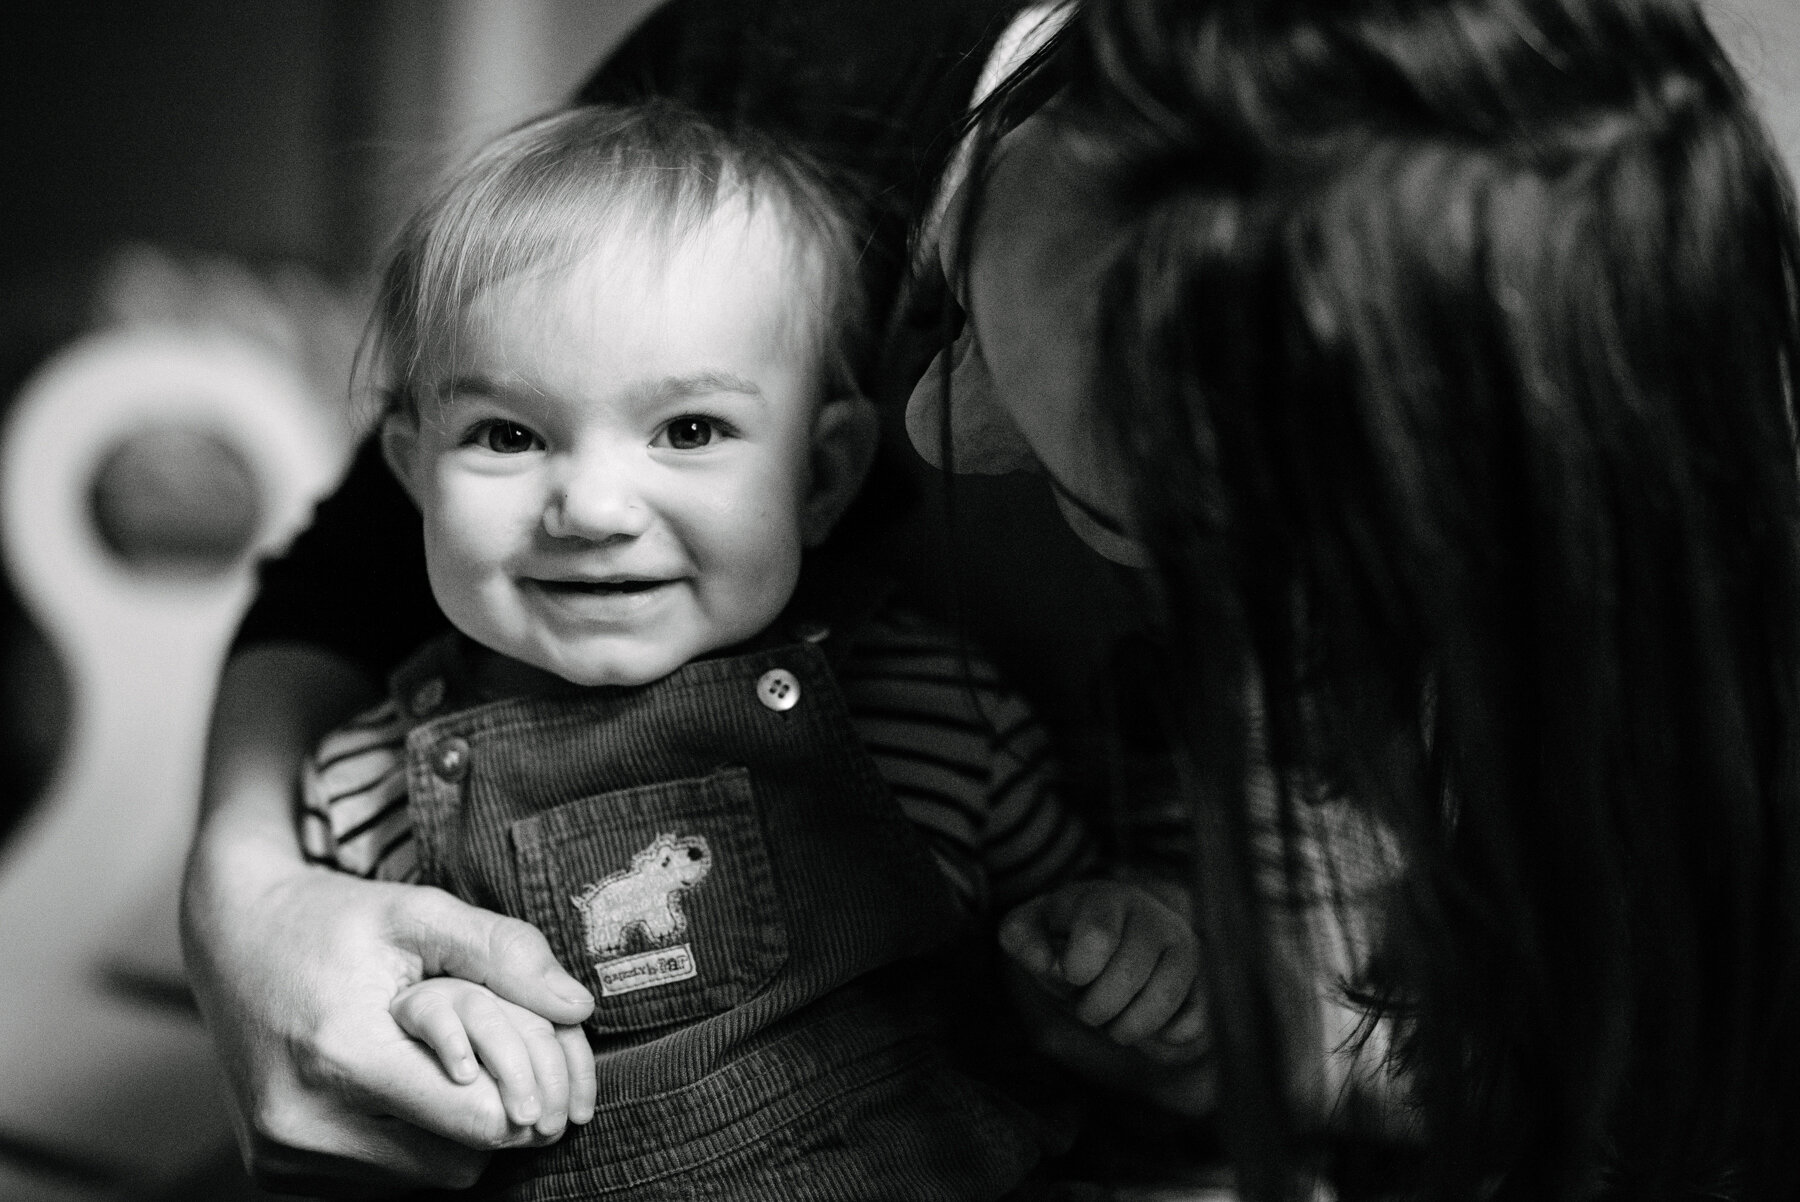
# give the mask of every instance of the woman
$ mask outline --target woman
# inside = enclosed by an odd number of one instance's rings
[[[1153,689],[1193,828],[1193,895],[1208,954],[1227,1134],[1246,1194],[1291,1196],[1322,1130],[1369,1123],[1422,1149],[1409,1189],[1444,1198],[1781,1197],[1800,1182],[1795,913],[1797,499],[1791,386],[1800,264],[1787,188],[1736,79],[1688,3],[1514,0],[1095,2],[987,108],[963,188],[944,204],[939,250],[966,314],[961,345],[916,393],[910,427],[944,466],[1041,463],[1074,527],[1101,552],[1144,565],[1135,578],[1163,667]],[[215,1019],[254,957],[225,955],[257,934],[437,921],[443,940],[375,933],[316,961],[323,980],[358,962],[372,1000],[410,971],[457,970],[547,1006],[542,951],[517,927],[407,897],[374,903],[295,878],[273,821],[258,828],[267,868],[252,920],[223,913],[245,887],[249,824],[226,804],[202,837],[188,913],[202,995]],[[309,1121],[281,1127],[280,1083],[331,1062],[316,1039],[291,1058],[260,1029],[236,1041],[256,1131],[422,1178],[420,1135],[355,1117],[358,1072],[319,1091],[287,1087]],[[423,1085],[379,1106],[429,1123]],[[221,797],[253,792],[225,756]],[[301,988],[279,1004],[321,1004]]]
[[[965,292],[996,402],[1084,520],[1131,536],[1166,652],[1163,702],[1198,829],[1195,892],[1211,955],[1229,1117],[1247,1185],[1280,1191],[1286,1142],[1307,1122],[1292,1083],[1307,1024],[1281,1012],[1293,899],[1320,893],[1309,853],[1324,851],[1339,913],[1309,918],[1297,952],[1367,1008],[1366,1033],[1393,1037],[1430,1197],[1777,1197],[1793,1190],[1795,904],[1795,478],[1790,374],[1796,345],[1794,220],[1780,169],[1697,13],[1685,5],[1438,4],[1259,4],[1097,7],[1070,51],[1059,97],[999,143],[973,215]],[[1335,955],[1321,933],[1349,928],[1373,954]]]

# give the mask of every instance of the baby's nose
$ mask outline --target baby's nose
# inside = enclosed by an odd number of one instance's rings
[[[639,536],[649,528],[653,512],[631,474],[615,463],[601,467],[586,468],[574,467],[553,491],[546,504],[543,522],[546,532],[557,538],[581,538],[596,541]]]

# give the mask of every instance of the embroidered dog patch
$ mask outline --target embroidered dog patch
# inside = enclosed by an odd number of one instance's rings
[[[681,895],[702,882],[712,867],[711,853],[705,837],[663,833],[632,857],[630,867],[589,886],[572,899],[582,916],[587,950],[594,955],[604,997],[692,978],[698,972],[689,946],[675,943],[688,924],[680,903]],[[620,957],[637,939],[652,945],[649,949]]]

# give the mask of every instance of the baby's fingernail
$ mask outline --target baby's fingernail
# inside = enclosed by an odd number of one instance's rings
[[[1185,1044],[1194,1042],[1203,1034],[1204,1022],[1197,1017],[1178,1022],[1167,1029],[1163,1037],[1166,1042],[1177,1044]]]
[[[542,1112],[541,1103],[536,1095],[530,1095],[519,1101],[514,1118],[515,1123],[522,1125],[534,1124],[541,1116]]]
[[[477,1073],[477,1065],[472,1058],[464,1056],[456,1058],[451,1067],[451,1072],[453,1077],[458,1083],[467,1084],[475,1080]]]

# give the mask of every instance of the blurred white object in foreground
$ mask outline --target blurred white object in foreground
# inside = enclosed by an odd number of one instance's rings
[[[222,658],[253,589],[255,560],[292,538],[341,467],[343,434],[326,428],[321,406],[287,362],[243,337],[139,328],[92,336],[57,354],[22,389],[0,441],[0,541],[15,589],[59,655],[68,675],[72,715],[61,758],[44,794],[0,852],[0,1153],[0,1194],[10,1199],[96,1197],[148,1190],[177,1176],[231,1138],[208,1042],[183,993],[175,910],[181,864],[195,821],[207,724]]]

